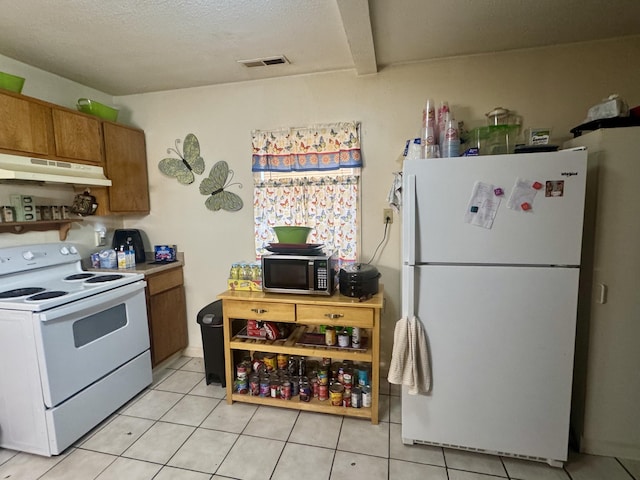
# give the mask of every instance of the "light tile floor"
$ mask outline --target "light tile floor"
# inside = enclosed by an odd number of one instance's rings
[[[577,454],[573,453],[563,469],[549,467],[545,464],[489,455],[425,446],[404,446],[401,441],[399,389],[383,384],[380,405],[381,421],[378,426],[360,419],[236,403],[230,407],[224,400],[225,392],[218,384],[205,385],[203,359],[181,357],[165,368],[155,371],[153,384],[61,455],[49,458],[0,449],[0,479],[23,480],[151,480],[211,480],[215,479],[274,480],[302,479],[307,480],[489,480],[493,479],[546,480],[640,480],[640,461]]]

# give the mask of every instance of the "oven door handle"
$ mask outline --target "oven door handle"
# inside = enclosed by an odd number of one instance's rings
[[[39,319],[45,322],[54,320],[71,315],[78,316],[87,316],[102,311],[106,307],[120,303],[139,291],[144,289],[146,282],[142,280],[131,284],[126,285],[75,301],[68,304],[38,313]]]

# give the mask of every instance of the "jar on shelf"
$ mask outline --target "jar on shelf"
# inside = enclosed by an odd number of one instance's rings
[[[330,326],[326,326],[325,329],[325,344],[328,346],[332,346],[336,345],[336,331],[334,327]]]

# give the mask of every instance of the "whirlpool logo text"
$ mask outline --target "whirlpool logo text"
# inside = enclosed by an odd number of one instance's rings
[[[578,172],[563,172],[562,171],[561,176],[569,177],[578,175]]]

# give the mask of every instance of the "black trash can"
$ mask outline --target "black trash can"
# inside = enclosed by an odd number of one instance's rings
[[[222,300],[217,300],[201,309],[197,316],[197,321],[201,327],[201,332],[204,355],[206,382],[207,385],[213,382],[221,383],[222,387],[226,387],[224,345],[223,320]]]

